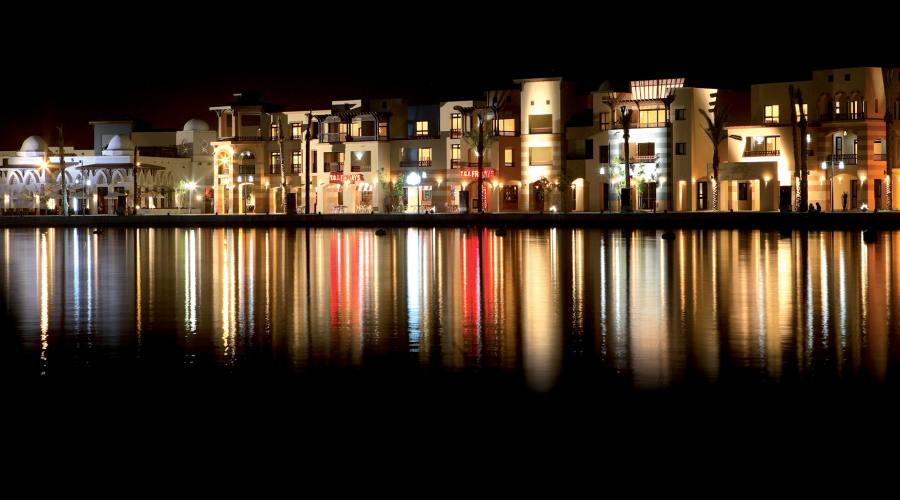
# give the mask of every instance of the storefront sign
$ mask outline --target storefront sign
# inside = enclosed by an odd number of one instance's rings
[[[329,179],[331,183],[343,183],[345,182],[354,183],[363,182],[363,174],[351,174],[329,173]]]
[[[464,178],[478,178],[478,168],[464,168],[460,170],[460,176]],[[484,178],[489,178],[494,177],[496,171],[492,168],[483,168]]]

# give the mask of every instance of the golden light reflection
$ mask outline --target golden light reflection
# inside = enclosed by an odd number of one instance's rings
[[[23,321],[22,340],[47,374],[49,355],[57,368],[77,353],[90,366],[91,356],[161,356],[155,336],[175,325],[196,338],[184,347],[209,350],[215,365],[231,369],[251,362],[300,369],[318,366],[363,368],[388,362],[430,370],[496,372],[516,378],[533,390],[547,391],[566,381],[573,362],[601,369],[595,372],[641,388],[655,389],[747,376],[771,382],[808,377],[886,381],[891,371],[891,336],[900,329],[898,273],[893,266],[900,254],[900,232],[883,234],[876,243],[865,244],[858,233],[797,232],[787,235],[754,231],[678,231],[675,241],[663,241],[655,231],[511,230],[501,237],[489,230],[398,229],[381,238],[364,229],[310,229],[308,242],[305,229],[186,229],[109,230],[103,235],[86,232],[5,228],[0,233],[2,291]],[[57,327],[90,337],[72,337],[74,347],[52,342]],[[98,349],[96,339],[116,339]]]

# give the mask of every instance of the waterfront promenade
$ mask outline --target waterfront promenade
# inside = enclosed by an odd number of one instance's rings
[[[562,227],[674,229],[762,229],[785,230],[837,230],[900,229],[900,212],[865,213],[861,212],[813,213],[739,212],[615,213],[500,213],[474,214],[321,214],[301,215],[263,214],[241,215],[151,215],[127,216],[0,216],[0,227],[261,227],[276,226],[315,227],[462,227],[474,226],[522,228]]]

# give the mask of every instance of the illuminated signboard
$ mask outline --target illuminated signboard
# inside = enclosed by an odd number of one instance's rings
[[[478,178],[478,168],[464,168],[460,170],[460,176],[464,178]],[[491,168],[483,168],[484,178],[490,178],[495,176],[495,170]]]
[[[363,182],[363,174],[350,174],[330,173],[329,177],[330,183],[341,183],[345,182],[354,183]]]

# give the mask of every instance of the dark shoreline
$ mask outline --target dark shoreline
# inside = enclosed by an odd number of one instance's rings
[[[807,213],[747,212],[736,213],[720,212],[637,213],[582,213],[560,214],[548,213],[458,214],[336,214],[308,215],[159,215],[133,216],[0,216],[0,228],[13,227],[270,227],[274,226],[315,227],[470,227],[474,226],[524,228],[573,227],[623,229],[633,228],[660,229],[742,229],[851,231],[873,229],[879,230],[900,229],[900,212],[863,213],[859,212],[805,214]]]

